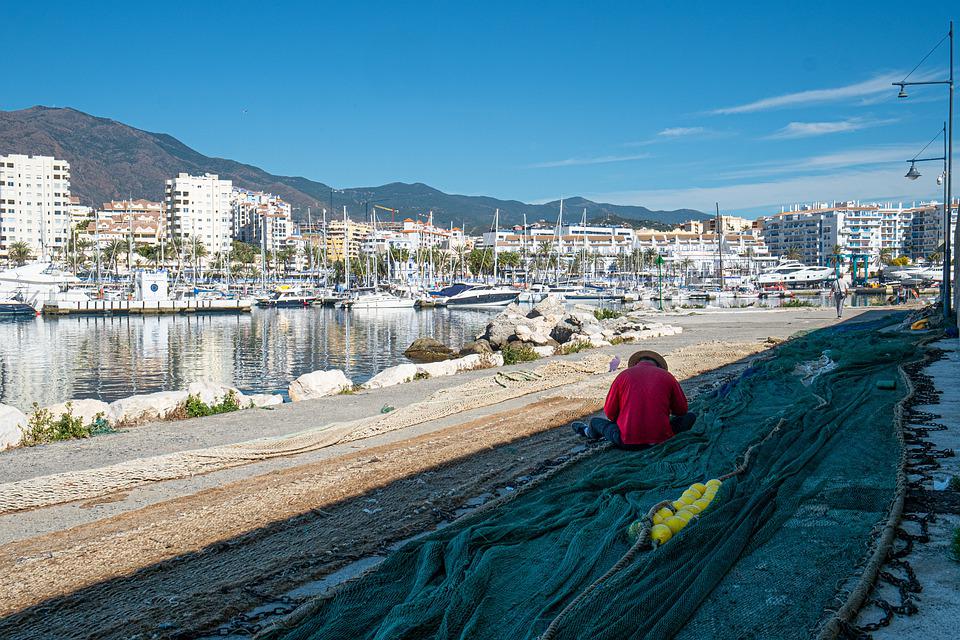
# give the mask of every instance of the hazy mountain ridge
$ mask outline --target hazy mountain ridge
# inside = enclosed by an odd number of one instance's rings
[[[329,207],[331,186],[300,176],[277,176],[257,167],[228,159],[205,156],[168,134],[146,132],[110,119],[97,117],[69,108],[51,108],[38,106],[18,111],[0,111],[0,154],[52,155],[70,161],[72,190],[86,204],[96,205],[112,199],[145,197],[154,200],[162,199],[164,181],[180,172],[197,173],[215,173],[241,187],[276,193],[299,208],[295,216],[303,220],[306,207]],[[362,215],[365,200],[399,209],[406,215],[434,213],[434,222],[441,225],[464,225],[469,229],[487,228],[491,225],[495,209],[500,208],[501,225],[520,224],[525,213],[529,222],[556,220],[560,203],[532,204],[483,196],[448,194],[422,183],[392,183],[379,186],[342,189],[334,194],[334,210],[346,205],[353,218]],[[706,214],[695,210],[653,211],[644,207],[593,202],[583,198],[576,197],[565,200],[564,220],[578,220],[586,207],[588,219],[625,219],[632,222],[649,222],[651,226],[673,225],[684,220],[706,218]]]

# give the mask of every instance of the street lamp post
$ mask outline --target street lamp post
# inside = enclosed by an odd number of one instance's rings
[[[947,126],[945,122],[940,132],[917,154],[909,161],[910,167],[904,177],[910,180],[915,180],[922,176],[916,166],[916,162],[943,161],[943,169],[944,203],[950,202],[948,171],[948,145]],[[943,281],[941,285],[941,301],[944,320],[949,323],[951,319],[951,314],[950,251],[950,227],[951,219],[950,206],[945,204],[944,223]],[[943,136],[943,156],[923,158],[919,157],[936,138]]]
[[[951,19],[947,36],[949,40],[949,76],[947,80],[929,81],[907,81],[909,74],[901,81],[892,84],[900,87],[898,98],[907,98],[906,86],[925,85],[946,85],[948,89],[948,115],[945,136],[946,141],[945,164],[945,172],[944,235],[944,280],[941,286],[943,297],[943,310],[945,320],[950,321],[949,303],[950,299],[950,272],[951,250],[950,235],[952,200],[952,160],[953,126],[954,60],[953,21]],[[960,224],[958,224],[953,240],[953,247],[960,245]],[[956,281],[960,286],[960,261],[959,260],[953,269]],[[906,177],[913,179],[919,176],[911,176],[911,172],[916,172],[914,164]],[[960,301],[954,300],[954,308],[960,311]],[[941,40],[934,49],[940,46]],[[959,285],[955,291],[960,291]]]

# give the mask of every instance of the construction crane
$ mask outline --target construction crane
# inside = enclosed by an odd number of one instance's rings
[[[377,204],[375,204],[373,209],[378,209],[391,212],[391,222],[394,222],[394,215],[400,213],[398,209],[391,208]]]

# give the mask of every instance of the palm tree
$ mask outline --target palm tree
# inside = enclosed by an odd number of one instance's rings
[[[107,260],[108,270],[112,268],[114,272],[115,276],[119,276],[118,268],[120,256],[126,252],[128,247],[127,241],[120,239],[114,239],[108,243],[105,249]]]
[[[799,249],[795,247],[792,247],[782,256],[788,260],[800,261],[803,256]]]
[[[880,250],[879,254],[879,258],[882,264],[889,265],[893,257],[893,251],[890,247],[885,247]]]
[[[12,261],[18,266],[22,266],[23,265],[32,258],[32,250],[29,244],[23,241],[19,241],[11,244],[8,250],[8,259]]]
[[[502,252],[498,258],[498,264],[501,272],[505,272],[508,269],[515,269],[520,266],[521,259],[519,253],[515,252]]]
[[[144,244],[136,247],[135,252],[137,255],[151,263],[156,267],[158,266],[160,254],[159,246],[155,245]]]

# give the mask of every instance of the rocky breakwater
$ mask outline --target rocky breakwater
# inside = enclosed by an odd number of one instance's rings
[[[528,311],[515,304],[510,305],[490,322],[474,342],[466,344],[463,351],[477,353],[501,351],[525,347],[541,356],[564,353],[586,347],[599,347],[680,333],[682,328],[646,319],[644,311],[622,313],[577,304],[570,312],[558,298],[549,296]]]

